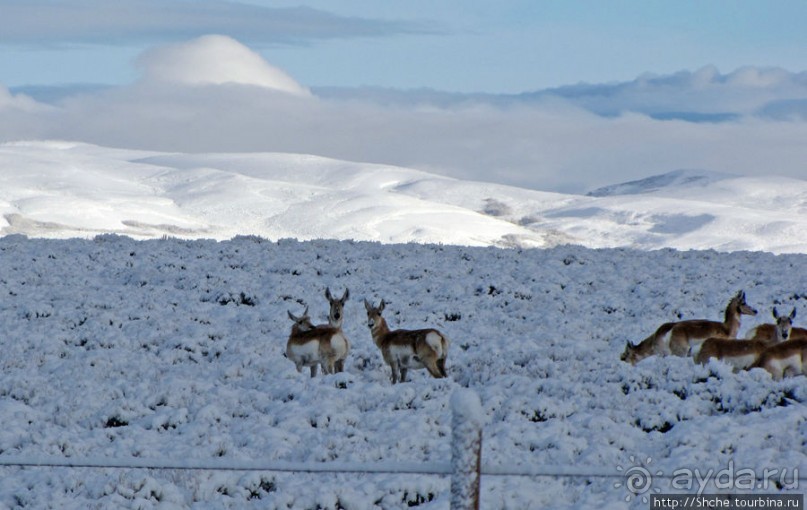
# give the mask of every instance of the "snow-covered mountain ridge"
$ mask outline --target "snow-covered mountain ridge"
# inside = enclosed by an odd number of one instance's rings
[[[368,240],[389,243],[409,242],[508,247],[548,247],[564,244],[577,244],[593,248],[608,247],[710,249],[722,251],[757,250],[778,253],[807,252],[807,240],[798,234],[807,228],[807,181],[776,177],[764,179],[685,171],[599,189],[594,196],[566,195],[449,178],[405,168],[343,161],[305,155],[271,153],[175,154],[113,149],[70,142],[20,142],[0,145],[0,232],[40,237],[63,238],[115,233],[142,239],[165,237],[228,239],[236,235],[254,235],[269,238]]]

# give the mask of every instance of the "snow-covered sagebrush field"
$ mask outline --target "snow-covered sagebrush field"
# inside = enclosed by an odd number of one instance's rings
[[[786,477],[773,479],[762,492],[785,491],[795,468],[807,474],[807,384],[802,376],[775,382],[762,370],[736,373],[716,362],[703,368],[684,358],[650,358],[633,367],[618,360],[626,341],[640,341],[663,322],[680,318],[722,319],[725,303],[741,288],[760,314],[744,322],[741,332],[769,319],[772,305],[807,318],[807,256],[744,252],[597,250],[568,246],[530,250],[337,241],[268,241],[250,236],[227,241],[138,240],[108,235],[86,240],[48,240],[11,236],[0,238],[0,322],[3,326],[0,383],[0,459],[4,456],[248,461],[443,462],[450,456],[450,396],[456,387],[469,387],[479,393],[485,413],[483,463],[490,467],[578,466],[618,475],[640,461],[666,476],[681,468],[701,470],[787,469]],[[449,479],[437,475],[337,474],[79,468],[1,467],[0,508],[293,508],[298,509],[449,508]],[[485,476],[482,481],[482,509],[570,508],[648,508],[639,495],[632,498],[619,477],[593,478]],[[392,327],[439,326],[452,340],[448,361],[449,379],[432,380],[424,370],[412,373],[410,382],[393,387],[365,324],[364,299],[375,301],[387,300],[386,316]],[[353,344],[344,373],[310,379],[283,356],[290,323],[287,310],[299,315],[307,304],[316,323],[326,321],[325,286],[338,293],[350,288],[344,329]],[[658,475],[649,491],[675,492],[669,479]]]

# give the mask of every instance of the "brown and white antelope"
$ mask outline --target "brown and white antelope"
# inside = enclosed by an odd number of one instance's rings
[[[325,296],[329,303],[329,310],[328,325],[339,330],[344,338],[347,345],[344,355],[336,361],[335,366],[336,372],[343,372],[345,359],[350,347],[349,341],[342,330],[342,326],[344,317],[344,306],[349,297],[349,290],[347,287],[341,298],[334,298],[329,290],[326,286]]]
[[[705,364],[712,358],[720,359],[733,366],[735,370],[748,368],[756,361],[762,352],[772,345],[786,341],[791,337],[792,322],[796,314],[795,308],[788,316],[780,315],[774,306],[772,313],[776,324],[765,324],[757,327],[757,332],[754,339],[743,340],[720,338],[710,338],[704,341],[695,359],[696,363]],[[770,326],[769,328],[759,329],[763,326]],[[767,334],[772,332],[772,337]]]
[[[735,338],[740,328],[742,315],[756,315],[757,311],[746,303],[745,291],[739,291],[729,302],[726,308],[723,322],[696,319],[664,323],[652,334],[637,345],[627,342],[625,350],[621,356],[621,360],[634,364],[647,357],[654,355],[668,355],[687,356],[706,339],[711,337],[728,338]]]
[[[768,371],[775,380],[780,380],[783,376],[805,374],[807,369],[807,339],[792,339],[787,341],[771,346],[764,350],[750,368],[762,368]]]
[[[289,310],[288,315],[294,322],[287,342],[286,355],[295,365],[298,372],[302,372],[302,367],[309,367],[312,378],[316,376],[318,367],[321,365],[324,373],[329,374],[336,372],[336,364],[338,360],[343,360],[347,354],[349,347],[347,339],[339,328],[334,328],[327,325],[319,326],[314,326],[308,316],[308,307],[301,317],[295,317]]]
[[[776,343],[777,328],[781,328],[784,321],[791,325],[788,335],[784,336],[783,340],[807,338],[807,329],[798,327],[792,327],[792,323],[796,315],[796,309],[794,308],[788,317],[779,316],[775,307],[772,312],[776,323],[770,324],[771,323],[760,324],[748,332],[747,338],[753,340],[762,340],[771,343]]]
[[[400,329],[391,331],[382,315],[386,304],[383,298],[376,308],[366,300],[364,302],[367,313],[368,325],[375,345],[380,349],[384,360],[391,368],[391,383],[406,382],[408,370],[426,368],[431,375],[436,378],[445,378],[447,374],[445,365],[450,341],[444,334],[435,329],[404,330]]]

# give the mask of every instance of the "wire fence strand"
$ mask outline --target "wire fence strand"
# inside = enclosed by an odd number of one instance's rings
[[[243,471],[327,473],[436,475],[445,476],[452,474],[451,462],[343,462],[337,461],[319,462],[264,461],[225,459],[191,459],[180,461],[170,459],[126,458],[80,458],[49,456],[40,457],[0,455],[0,466],[5,467],[95,468],[100,469],[125,469]],[[556,477],[590,479],[599,478],[626,479],[627,473],[601,467],[549,465],[539,466],[506,466],[482,464],[480,473],[485,476],[516,477]],[[800,475],[798,468],[786,471],[784,477],[789,482],[807,482],[807,475]],[[774,474],[766,478],[783,477],[782,469],[755,468],[756,472]],[[649,473],[653,479],[676,479],[676,473]],[[702,473],[719,473],[722,468],[685,468],[692,471],[698,470]],[[761,482],[766,477],[754,477]]]

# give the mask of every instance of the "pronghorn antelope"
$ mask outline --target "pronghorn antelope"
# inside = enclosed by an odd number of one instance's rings
[[[750,368],[763,368],[769,372],[776,381],[787,375],[793,375],[806,374],[805,369],[807,369],[807,339],[792,339],[769,347],[762,352],[759,357]]]
[[[710,338],[704,341],[695,359],[697,363],[706,364],[710,358],[716,358],[724,361],[733,366],[735,370],[747,368],[755,362],[763,351],[772,345],[788,340],[791,334],[792,321],[796,314],[795,307],[790,315],[784,316],[780,315],[774,306],[772,313],[776,323],[764,325],[771,328],[764,328],[774,334],[771,340],[769,336],[756,333],[757,339],[743,340],[720,338]],[[761,326],[757,326],[758,331]]]
[[[367,312],[368,324],[374,343],[381,350],[383,359],[391,368],[391,383],[406,382],[407,373],[409,369],[419,369],[426,368],[431,375],[436,378],[442,378],[447,376],[445,363],[448,352],[449,342],[448,338],[436,329],[405,330],[401,329],[391,331],[382,315],[386,302],[382,299],[378,307],[374,307],[366,299],[364,303]]]
[[[652,334],[637,345],[632,345],[629,341],[620,359],[633,364],[651,355],[668,355],[687,356],[706,339],[711,337],[728,338],[736,338],[740,325],[740,315],[756,315],[757,311],[747,304],[744,290],[738,292],[729,302],[725,310],[725,317],[723,322],[704,320],[688,320],[664,323]]]
[[[796,315],[796,309],[794,308],[788,318],[779,316],[775,307],[773,310],[774,314],[775,324],[768,323],[759,325],[754,328],[748,333],[747,338],[753,340],[763,340],[773,344],[776,340],[777,330],[783,320],[787,320],[790,325],[789,335],[785,336],[783,340],[794,339],[807,338],[807,328],[792,327],[792,322]]]
[[[300,317],[295,317],[289,310],[288,315],[294,322],[287,344],[286,355],[295,365],[298,372],[302,372],[302,367],[310,367],[311,378],[316,376],[318,366],[322,365],[323,372],[328,374],[336,372],[336,364],[338,360],[343,360],[347,353],[349,346],[348,341],[340,329],[325,325],[321,326],[313,326],[308,316],[308,307]]]
[[[344,317],[344,306],[349,297],[349,290],[347,287],[341,298],[334,298],[331,294],[329,288],[326,288],[325,295],[329,302],[329,312],[328,323],[330,327],[338,329],[342,334],[347,346],[343,356],[336,360],[335,367],[336,372],[342,372],[344,369],[344,361],[350,346],[347,338],[342,331],[342,325]]]
[[[291,329],[291,336],[298,335],[303,332],[308,331],[314,329],[314,326],[310,319],[308,315],[308,307],[306,307],[302,315],[298,317],[294,316],[290,311],[287,312],[289,317],[294,323]]]

